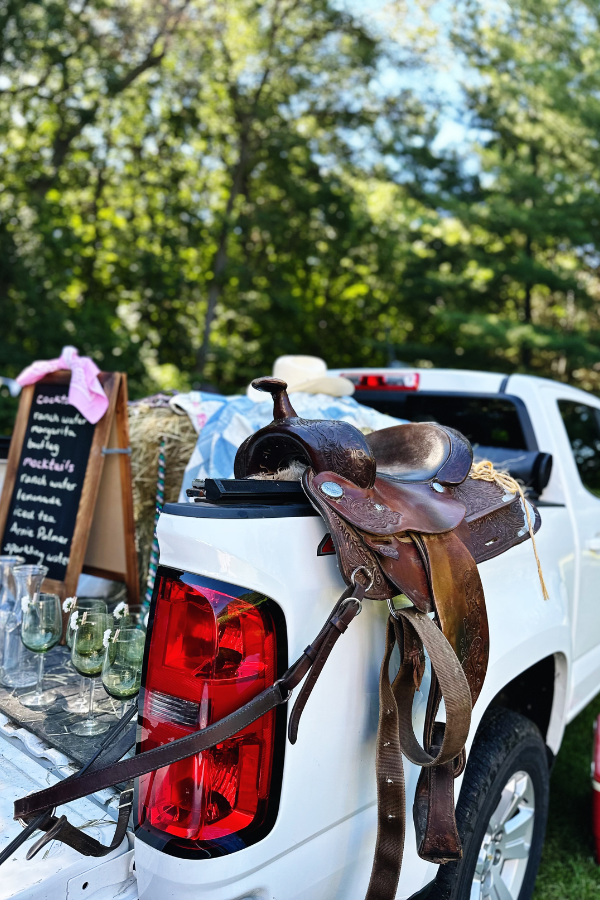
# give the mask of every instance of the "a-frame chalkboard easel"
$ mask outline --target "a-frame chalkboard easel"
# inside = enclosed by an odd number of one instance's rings
[[[44,580],[43,590],[59,594],[61,598],[76,594],[79,576],[82,572],[126,583],[129,604],[138,605],[139,597],[127,404],[127,376],[123,373],[100,373],[99,378],[109,400],[108,410],[95,426],[91,426],[70,406],[64,406],[71,373],[62,371],[47,376],[39,382],[23,389],[11,442],[0,506],[0,552],[19,552],[20,544],[34,551],[41,546],[37,540],[41,527],[39,517],[45,522],[60,522],[60,515],[67,515],[61,534],[54,539],[63,543],[69,559],[61,550],[40,560],[26,554],[28,562],[53,560],[49,577]],[[60,440],[67,444],[68,466],[61,469]],[[54,526],[44,526],[43,536],[52,535]],[[57,438],[51,437],[54,431],[61,432]]]

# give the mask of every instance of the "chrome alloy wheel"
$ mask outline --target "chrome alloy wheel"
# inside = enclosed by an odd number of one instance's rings
[[[526,772],[520,771],[510,777],[502,792],[500,800],[489,821],[479,853],[470,894],[470,900],[517,900],[525,877],[534,827],[535,815],[535,795],[532,780]]]

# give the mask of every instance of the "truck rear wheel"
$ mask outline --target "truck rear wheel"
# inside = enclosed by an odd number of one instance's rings
[[[456,810],[457,823],[463,846],[463,858],[458,862],[441,866],[428,900],[531,900],[543,845],[548,809],[549,787],[549,771],[545,744],[537,727],[527,718],[508,710],[497,708],[486,714],[470,753]]]

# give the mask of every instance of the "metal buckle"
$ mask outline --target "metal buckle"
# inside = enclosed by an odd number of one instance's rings
[[[397,613],[398,609],[394,607],[393,602],[393,598],[388,598],[387,603],[390,614],[397,620],[399,620]],[[414,604],[407,599],[408,603],[401,608],[405,609],[414,608]]]
[[[286,688],[287,692],[287,696],[283,697],[281,702],[284,703],[288,701],[292,694],[292,689]],[[281,678],[274,681],[272,687],[279,686],[283,684],[285,679]]]
[[[118,805],[118,809],[133,805],[134,793],[132,788],[126,790],[122,792],[119,799],[120,801]],[[123,801],[123,797],[129,795],[129,799]]]
[[[351,581],[354,587],[356,584],[356,576],[358,572],[363,572],[369,580],[368,586],[364,588],[366,594],[370,590],[374,583],[374,574],[365,566],[357,566],[353,571],[351,575]]]
[[[27,827],[32,823],[27,821],[22,818],[18,818],[17,820],[23,829]],[[48,813],[50,817],[55,816],[56,811],[56,807],[53,807],[52,809],[48,811]]]
[[[337,613],[339,616],[339,612],[351,603],[357,603],[359,608],[356,614],[357,616],[362,610],[362,601],[356,597],[352,596],[343,600],[341,604],[339,605]]]

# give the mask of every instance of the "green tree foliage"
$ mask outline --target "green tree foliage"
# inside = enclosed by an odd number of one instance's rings
[[[423,239],[432,264],[428,276],[437,282],[437,308],[422,326],[422,335],[433,343],[431,359],[447,358],[448,341],[466,366],[528,371],[570,380],[588,389],[600,388],[600,321],[598,317],[598,227],[600,223],[600,100],[598,3],[556,0],[517,0],[501,6],[470,0],[457,8],[453,41],[468,66],[466,97],[469,124],[476,130],[477,173],[468,177],[461,160],[428,158],[424,166],[435,181],[434,189],[416,191],[424,202],[443,209],[450,219],[425,232]]]
[[[0,354],[2,374],[14,375],[33,359],[58,355],[63,344],[71,342],[109,367],[118,356],[134,376],[142,377],[145,372],[117,309],[122,288],[113,281],[106,258],[108,246],[116,247],[117,228],[106,229],[105,220],[116,217],[116,211],[107,211],[102,197],[106,144],[102,141],[103,129],[118,113],[122,97],[135,91],[135,84],[161,63],[183,10],[160,3],[140,5],[138,10],[120,4],[51,2],[31,3],[8,0],[0,8],[0,318],[3,324]]]
[[[372,222],[362,183],[395,136],[419,129],[420,109],[404,95],[389,97],[374,85],[384,48],[356,19],[321,0],[253,2],[157,2],[155,6],[92,1],[78,5],[47,0],[39,3],[8,3],[1,22],[4,53],[0,61],[1,192],[0,197],[0,313],[6,326],[0,350],[0,369],[12,375],[33,358],[54,355],[69,341],[107,367],[126,367],[138,391],[166,378],[181,384],[210,379],[229,389],[267,366],[275,353],[302,348],[336,358],[347,337],[346,358],[363,346],[347,310],[371,292],[383,242]]]
[[[269,369],[276,354],[314,352],[333,365],[382,365],[398,358],[417,364],[532,371],[600,390],[597,229],[599,220],[598,1],[518,0],[493,8],[481,0],[464,0],[456,8],[452,47],[466,71],[464,119],[476,137],[457,154],[435,152],[437,105],[410,89],[424,73],[421,35],[402,28],[404,45],[328,0],[76,0],[0,0],[0,373],[13,376],[32,359],[52,356],[72,342],[104,367],[128,370],[134,392],[212,382],[228,392]]]

